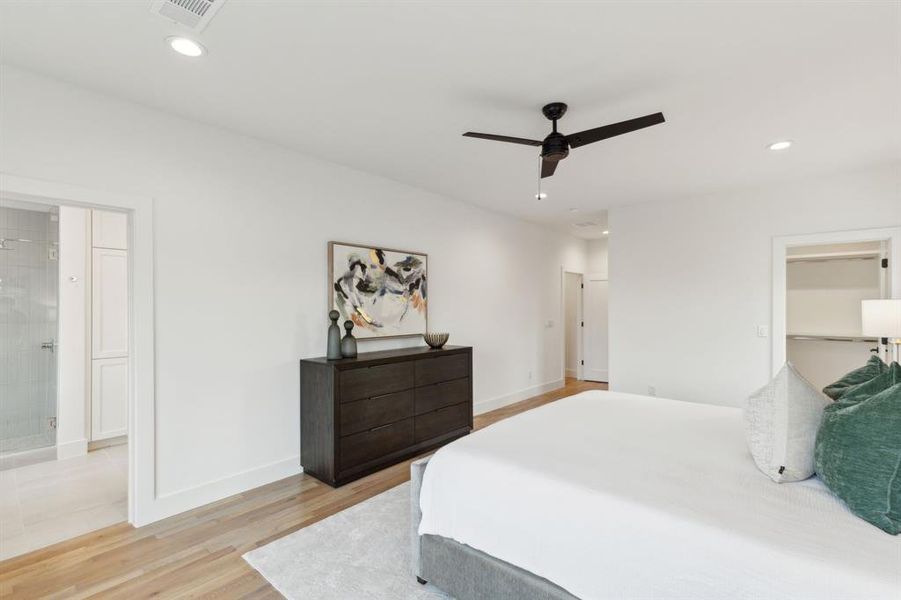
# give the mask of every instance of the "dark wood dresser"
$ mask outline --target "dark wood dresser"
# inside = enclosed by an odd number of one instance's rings
[[[468,347],[447,346],[438,350],[422,347],[364,353],[353,359],[328,360],[324,358],[305,359],[300,362],[301,392],[301,463],[305,472],[332,486],[339,486],[467,434],[472,430],[473,405],[472,386],[472,349]]]

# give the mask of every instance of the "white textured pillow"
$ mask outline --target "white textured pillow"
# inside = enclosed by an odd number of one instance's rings
[[[825,407],[830,401],[801,376],[790,363],[786,364],[777,375],[765,386],[749,397],[744,411],[747,438],[750,452],[758,468],[774,481],[779,483],[805,480],[815,473],[814,458],[815,440]]]

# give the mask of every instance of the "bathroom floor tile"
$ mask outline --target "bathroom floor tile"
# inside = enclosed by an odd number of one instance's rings
[[[127,445],[95,451],[80,457],[19,467],[0,472],[0,560],[21,554],[127,520]]]

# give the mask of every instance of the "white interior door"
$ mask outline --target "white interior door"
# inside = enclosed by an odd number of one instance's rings
[[[608,282],[605,276],[595,275],[588,275],[585,279],[585,285],[583,298],[584,330],[584,360],[583,377],[588,380],[605,382],[609,381],[608,368]]]

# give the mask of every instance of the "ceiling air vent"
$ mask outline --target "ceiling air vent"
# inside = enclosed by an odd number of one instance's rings
[[[151,12],[187,27],[196,32],[202,31],[226,0],[151,0]]]
[[[579,228],[596,227],[598,226],[598,223],[590,221],[587,221],[583,222],[575,223],[574,226]]]

